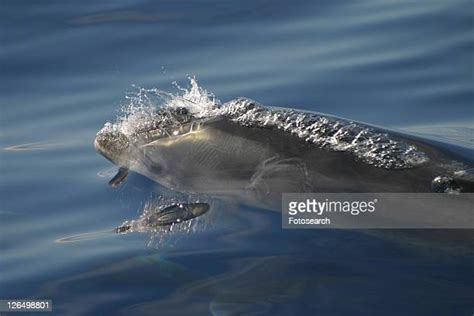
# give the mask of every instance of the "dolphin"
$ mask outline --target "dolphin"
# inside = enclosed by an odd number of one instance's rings
[[[281,201],[281,194],[285,192],[440,192],[474,192],[474,177],[472,157],[472,150],[442,143],[333,116],[284,108],[267,107],[247,98],[238,98],[213,109],[195,113],[184,107],[167,107],[159,109],[152,118],[131,130],[123,131],[119,126],[108,123],[97,133],[94,144],[97,151],[120,168],[118,173],[109,183],[116,187],[125,180],[129,170],[139,173],[172,190],[191,193],[232,196],[247,202],[279,209]]]

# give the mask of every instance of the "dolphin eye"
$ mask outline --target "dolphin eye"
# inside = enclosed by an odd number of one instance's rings
[[[176,109],[176,113],[180,115],[186,115],[190,112],[187,111],[189,110],[183,107],[180,107]]]

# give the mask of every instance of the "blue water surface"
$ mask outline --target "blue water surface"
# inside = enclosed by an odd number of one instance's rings
[[[194,231],[156,236],[137,233],[122,235],[106,233],[126,220],[138,217],[151,190],[158,189],[149,181],[133,173],[121,189],[114,189],[106,185],[116,169],[93,150],[95,134],[107,120],[115,120],[126,93],[135,89],[131,85],[174,91],[173,81],[186,85],[186,75],[195,75],[201,84],[223,101],[244,95],[265,104],[312,110],[388,127],[428,132],[448,142],[473,146],[474,101],[473,77],[474,35],[473,1],[281,1],[277,0],[227,1],[28,1],[2,0],[0,6],[0,81],[0,298],[52,298],[54,315],[234,315],[239,313],[258,315],[473,315],[473,253],[447,244],[416,243],[409,240],[351,231],[321,230],[282,230],[280,213],[235,205],[217,206],[196,222]]]

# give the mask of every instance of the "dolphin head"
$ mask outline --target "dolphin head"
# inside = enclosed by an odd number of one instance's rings
[[[127,167],[128,163],[127,154],[129,151],[130,144],[128,139],[126,135],[119,131],[111,129],[107,126],[98,132],[94,141],[94,144],[96,151],[115,164],[122,167]]]

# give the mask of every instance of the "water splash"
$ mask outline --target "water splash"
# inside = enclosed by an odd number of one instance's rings
[[[388,169],[402,169],[416,167],[428,161],[428,156],[414,146],[400,141],[393,140],[386,134],[366,125],[342,119],[311,112],[266,107],[252,100],[245,98],[239,98],[223,104],[211,93],[199,86],[197,80],[193,77],[188,77],[190,84],[186,89],[174,83],[178,91],[174,94],[157,89],[147,89],[139,88],[137,92],[127,96],[128,103],[123,107],[116,123],[107,123],[99,133],[106,131],[115,130],[120,132],[128,137],[133,141],[133,137],[145,135],[145,140],[151,134],[165,137],[188,123],[223,116],[247,127],[272,128],[282,130],[324,150],[350,152],[359,160],[376,167]]]
[[[208,214],[200,215],[194,218],[180,222],[181,221],[174,222],[170,225],[162,225],[156,220],[160,218],[159,214],[173,205],[183,204],[183,198],[175,196],[171,197],[166,197],[161,196],[151,199],[145,203],[142,213],[138,219],[125,221],[119,226],[113,230],[117,234],[126,234],[136,232],[149,234],[149,239],[148,246],[159,247],[166,241],[168,245],[172,239],[177,239],[181,236],[186,236],[192,233],[208,230],[213,222],[212,215]],[[202,199],[198,199],[188,196],[186,204],[203,204]]]
[[[190,196],[173,195],[175,196],[159,196],[150,198],[145,204],[141,214],[138,219],[124,221],[121,225],[113,229],[109,229],[91,232],[87,232],[60,238],[55,240],[56,243],[69,243],[108,237],[112,237],[118,234],[126,234],[135,232],[148,234],[148,239],[147,246],[157,248],[165,245],[169,246],[177,242],[180,238],[188,236],[191,234],[206,231],[213,226],[215,216],[210,210],[198,215],[194,218],[180,222],[176,222],[170,225],[160,226],[156,221],[156,214],[166,209],[171,205],[178,204],[184,204],[184,201],[189,204],[197,203],[206,204],[201,201],[205,200],[211,203],[211,200],[204,197],[199,198]],[[211,204],[216,205],[213,199]]]
[[[220,100],[216,98],[214,94],[209,92],[205,89],[199,86],[197,81],[195,77],[188,77],[190,84],[187,88],[181,88],[176,82],[172,83],[181,91],[181,95],[174,96],[166,106],[173,108],[177,108],[184,107],[188,109],[190,113],[194,114],[198,116],[209,112],[219,108],[221,104]]]
[[[204,113],[208,113],[217,108],[221,105],[220,101],[211,93],[199,86],[197,79],[194,77],[188,77],[189,83],[188,87],[184,88],[175,82],[173,83],[177,89],[177,93],[170,93],[156,88],[150,89],[146,89],[133,86],[138,90],[125,96],[127,103],[122,106],[115,123],[107,122],[101,132],[117,131],[131,138],[144,131],[153,130],[158,130],[181,124],[189,119],[193,116],[198,117]]]

